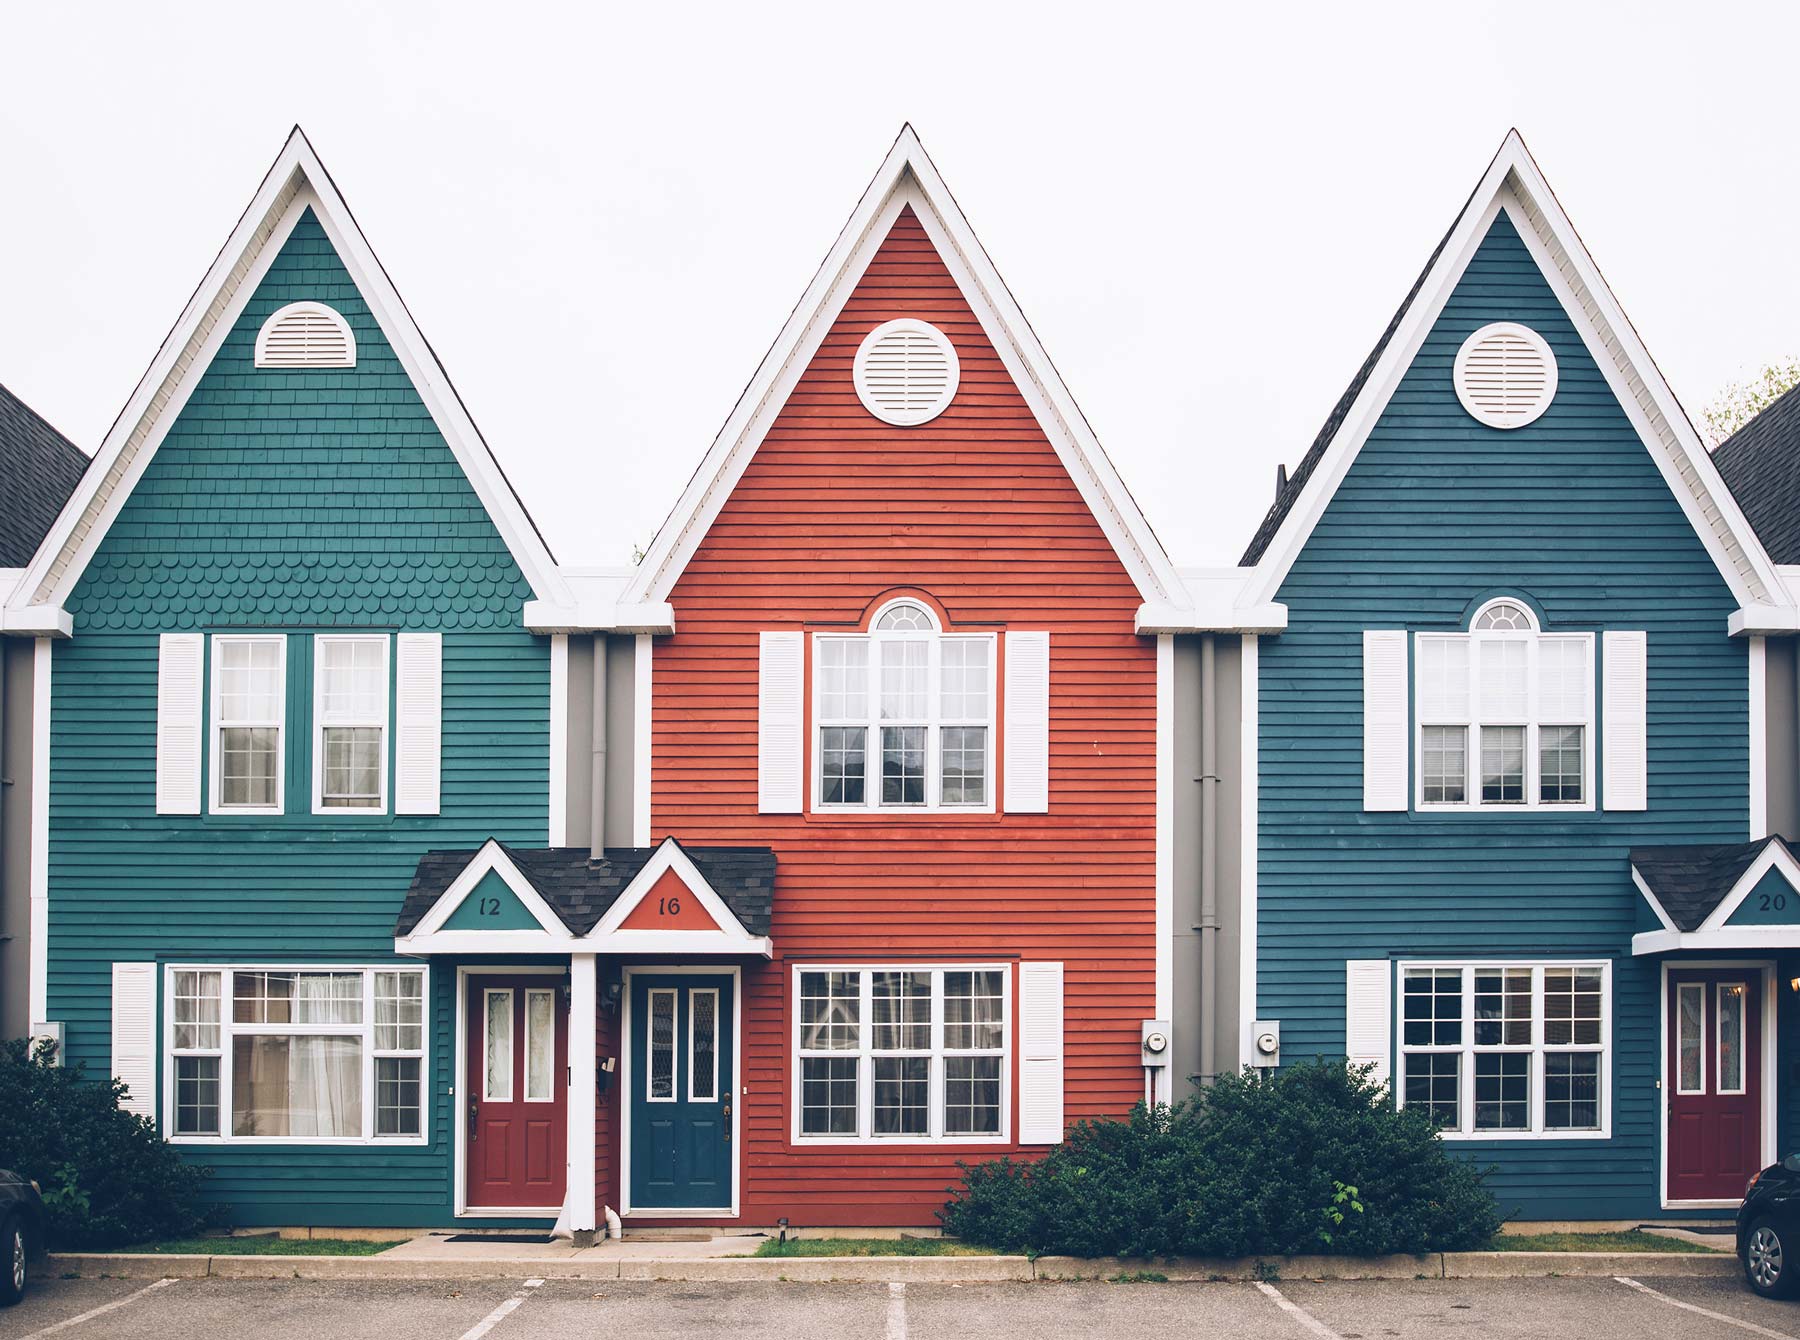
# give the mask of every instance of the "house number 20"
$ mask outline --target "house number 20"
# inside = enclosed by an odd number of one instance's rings
[[[1763,892],[1760,896],[1759,910],[1766,911],[1784,911],[1786,904],[1786,895],[1782,893],[1776,893],[1772,895]]]

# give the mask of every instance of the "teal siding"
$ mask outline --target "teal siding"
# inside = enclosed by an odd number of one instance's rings
[[[1480,248],[1278,594],[1289,610],[1288,631],[1265,641],[1261,659],[1258,1015],[1282,1020],[1285,1060],[1344,1053],[1344,960],[1349,957],[1603,956],[1614,960],[1612,1140],[1459,1143],[1456,1149],[1498,1169],[1493,1182],[1506,1206],[1534,1218],[1635,1217],[1658,1212],[1658,965],[1629,955],[1643,912],[1625,855],[1632,845],[1745,841],[1748,830],[1747,652],[1725,632],[1735,602],[1572,325],[1504,215]],[[1551,630],[1648,630],[1649,808],[1645,813],[1373,814],[1362,812],[1361,633],[1366,629],[1458,630],[1481,600],[1501,592],[1527,596]],[[1560,390],[1545,416],[1523,430],[1489,430],[1464,413],[1450,384],[1454,354],[1471,331],[1493,320],[1519,320],[1547,338],[1560,364]]]
[[[109,1055],[110,961],[118,959],[380,963],[392,959],[392,924],[419,855],[430,848],[473,848],[489,837],[532,846],[548,841],[548,641],[523,631],[520,609],[531,591],[316,221],[308,214],[295,229],[190,398],[69,601],[77,634],[54,651],[50,866],[49,1013],[67,1024],[69,1056],[105,1070]],[[158,633],[177,629],[289,631],[290,692],[286,812],[283,816],[157,817],[153,793]],[[439,817],[311,814],[310,632],[337,629],[443,632],[443,805]],[[450,1039],[454,967],[433,964],[430,1145],[416,1148],[262,1147],[194,1151],[218,1170],[212,1188],[242,1223],[407,1224],[450,1218]],[[354,369],[286,372],[253,369],[253,338],[270,311],[301,298],[327,302],[346,315],[359,341]]]
[[[540,924],[496,871],[488,871],[445,921],[440,930],[541,930]]]

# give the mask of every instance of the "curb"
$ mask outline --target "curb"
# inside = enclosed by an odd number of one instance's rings
[[[54,1253],[48,1257],[49,1274],[136,1279],[498,1280],[527,1278],[686,1282],[880,1282],[953,1283],[1102,1280],[1143,1275],[1176,1281],[1490,1279],[1640,1275],[1650,1277],[1733,1277],[1740,1268],[1734,1253],[1468,1252],[1364,1258],[1314,1255],[1257,1259],[1145,1259],[1001,1256],[598,1259],[489,1258],[478,1260],[442,1260],[372,1257]]]

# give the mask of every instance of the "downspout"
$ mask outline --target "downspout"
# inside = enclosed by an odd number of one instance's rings
[[[1200,655],[1201,693],[1201,759],[1200,926],[1200,1065],[1202,1085],[1210,1085],[1217,1076],[1216,1014],[1218,997],[1217,970],[1219,925],[1217,875],[1217,803],[1219,782],[1217,759],[1217,711],[1215,634],[1207,633],[1201,636]]]
[[[592,703],[591,742],[590,860],[597,863],[604,860],[606,803],[607,741],[607,634],[595,633],[593,637]]]

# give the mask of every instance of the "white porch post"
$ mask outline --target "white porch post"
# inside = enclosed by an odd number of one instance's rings
[[[595,1157],[597,1009],[597,956],[592,953],[572,954],[569,1032],[569,1074],[566,1199],[563,1218],[577,1245],[591,1245],[596,1224]]]

